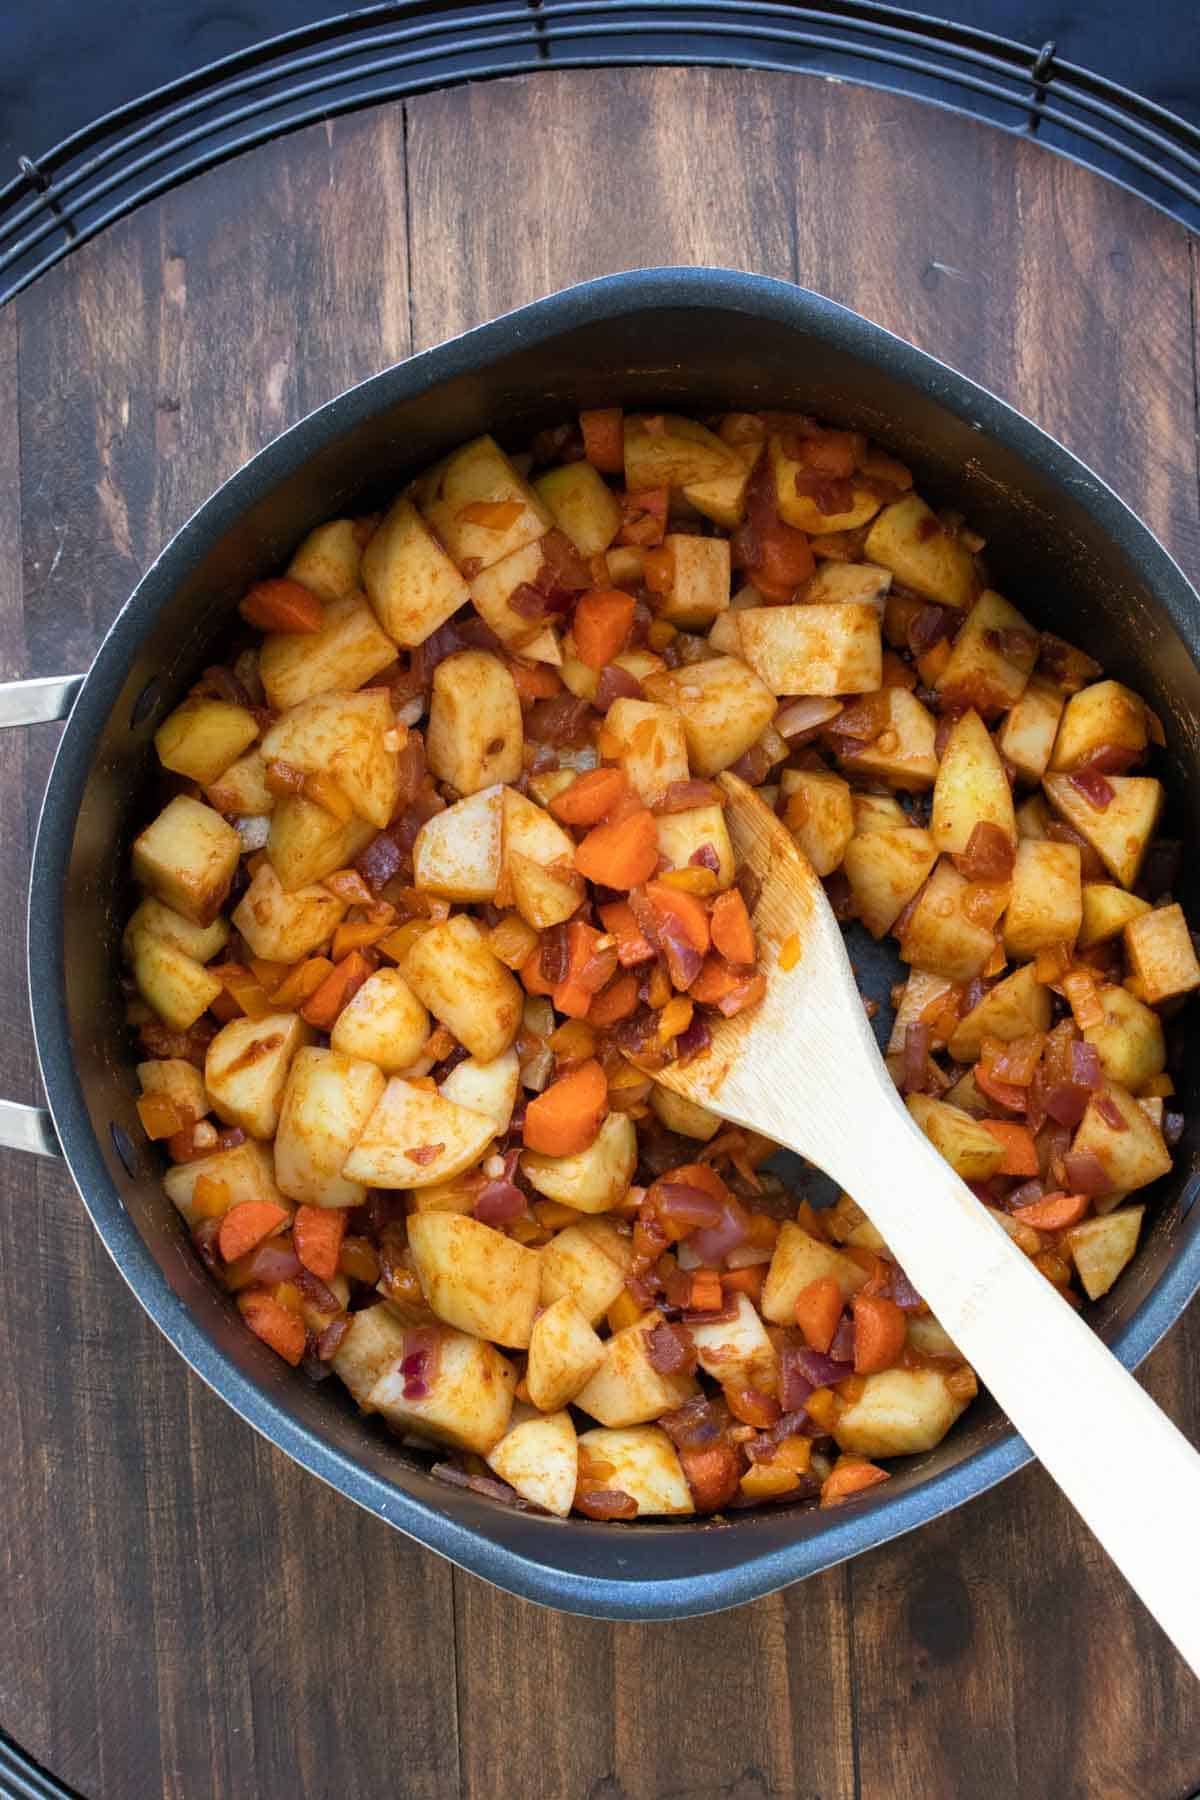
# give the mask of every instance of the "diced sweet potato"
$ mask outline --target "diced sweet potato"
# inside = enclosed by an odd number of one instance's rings
[[[360,1406],[365,1406],[371,1390],[390,1367],[399,1364],[405,1355],[406,1335],[405,1327],[386,1305],[373,1305],[352,1315],[349,1329],[339,1345],[331,1365]]]
[[[1041,782],[1048,768],[1064,704],[1064,697],[1054,686],[1038,677],[1030,679],[1020,697],[1011,708],[999,730],[997,740],[1000,751],[1022,779],[1029,782]]]
[[[348,865],[375,836],[375,829],[368,821],[354,816],[342,821],[302,795],[289,795],[279,801],[272,815],[266,853],[285,893],[293,893]]]
[[[559,668],[564,663],[564,653],[553,625],[526,616],[508,603],[521,587],[537,587],[545,572],[545,539],[538,539],[513,552],[472,577],[469,585],[471,599],[476,611],[501,641],[527,661],[543,662]]]
[[[813,498],[797,490],[796,477],[802,466],[787,453],[786,439],[777,435],[770,438],[768,447],[775,487],[775,496],[780,518],[793,527],[811,534],[825,534],[856,529],[874,517],[880,508],[880,501],[868,488],[854,485],[850,508],[830,514],[822,513]]]
[[[681,533],[666,533],[662,549],[670,561],[672,576],[670,586],[657,596],[656,611],[658,616],[688,630],[706,630],[716,617],[730,606],[730,545],[728,539]]]
[[[1082,890],[1082,920],[1078,943],[1080,949],[1085,949],[1118,936],[1129,922],[1150,911],[1150,903],[1116,885],[1100,882],[1084,883]]]
[[[681,1135],[707,1142],[718,1133],[723,1123],[718,1116],[695,1102],[655,1082],[648,1101],[655,1114],[666,1128]]]
[[[388,694],[379,688],[361,693],[324,693],[293,706],[274,723],[262,742],[267,761],[282,761],[307,772],[325,774],[335,783],[357,815],[383,829],[396,811],[400,788],[400,751],[405,733],[397,724]]]
[[[207,1214],[202,1214],[193,1202],[197,1183],[202,1177],[224,1191],[224,1210],[249,1200],[263,1200],[278,1203],[282,1197],[275,1180],[272,1155],[269,1147],[253,1139],[200,1159],[175,1165],[168,1169],[163,1179],[164,1192],[182,1215],[189,1228],[195,1228]]]
[[[621,527],[621,510],[616,497],[590,462],[581,460],[548,470],[533,482],[535,491],[553,516],[555,524],[570,539],[582,556],[590,557],[608,549]]]
[[[942,858],[931,875],[908,918],[900,947],[901,958],[915,967],[960,983],[968,982],[982,969],[994,950],[993,932],[970,921],[962,907],[968,884],[948,860]]]
[[[717,863],[715,874],[717,891],[732,886],[736,871],[736,863],[723,808],[715,803],[678,812],[658,815],[655,822],[660,857],[671,869],[683,869],[693,864],[693,859],[708,846],[715,852]]]
[[[703,1370],[722,1385],[753,1388],[771,1394],[776,1388],[778,1376],[775,1350],[754,1304],[746,1294],[734,1294],[735,1318],[693,1323],[690,1330]]]
[[[201,1017],[221,992],[221,980],[165,938],[143,932],[133,939],[131,962],[133,976],[141,995],[172,1030],[185,1032]]]
[[[1160,1131],[1129,1091],[1111,1082],[1101,1095],[1092,1099],[1076,1132],[1072,1148],[1076,1151],[1090,1151],[1097,1157],[1108,1178],[1108,1192],[1124,1194],[1144,1186],[1170,1171],[1171,1158]],[[1123,1123],[1119,1130],[1104,1115],[1111,1106],[1119,1114]]]
[[[1082,1036],[1098,1050],[1104,1077],[1136,1094],[1145,1084],[1166,1069],[1166,1054],[1163,1030],[1157,1014],[1121,986],[1109,984],[1099,990],[1099,1001],[1104,1013],[1104,1023],[1086,1028]]]
[[[677,1453],[667,1433],[656,1425],[648,1424],[625,1429],[593,1429],[579,1436],[580,1469],[591,1466],[604,1471],[588,1484],[592,1489],[601,1488],[628,1496],[636,1508],[635,1516],[691,1515],[696,1506]]]
[[[471,1056],[457,1064],[439,1085],[443,1097],[484,1116],[491,1121],[498,1137],[508,1130],[519,1087],[520,1066],[516,1051],[512,1047],[486,1064]]]
[[[180,1059],[156,1059],[137,1064],[136,1072],[142,1094],[160,1096],[170,1101],[177,1113],[185,1122],[194,1123],[204,1118],[210,1109],[202,1074],[194,1065]]]
[[[936,725],[933,716],[909,690],[900,686],[883,689],[880,703],[886,711],[886,720],[878,736],[858,750],[841,755],[841,763],[848,774],[869,780],[877,780],[899,790],[920,791],[933,785],[939,770],[935,750]]]
[[[676,488],[742,473],[742,464],[731,448],[699,422],[672,414],[659,415],[652,431],[643,415],[627,414],[623,420],[625,480],[628,489],[636,492],[665,487]]]

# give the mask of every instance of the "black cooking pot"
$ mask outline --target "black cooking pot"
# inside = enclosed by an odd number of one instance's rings
[[[1175,832],[1190,841],[1200,787],[1200,610],[1180,570],[1109,489],[1056,442],[974,384],[856,315],[790,285],[735,273],[691,269],[617,275],[541,301],[391,369],[334,400],[270,445],[218,491],[153,564],[111,629],[87,677],[12,685],[0,698],[0,723],[70,716],[49,782],[32,861],[28,949],[36,1041],[50,1112],[7,1106],[0,1115],[0,1141],[63,1156],[109,1252],[143,1306],[191,1366],[251,1425],[349,1498],[475,1573],[535,1601],[598,1617],[678,1618],[744,1602],[883,1542],[978,1494],[1030,1458],[991,1402],[977,1403],[936,1451],[898,1464],[891,1482],[835,1511],[771,1509],[714,1522],[608,1524],[534,1516],[441,1484],[329,1383],[318,1390],[247,1333],[230,1301],[205,1274],[160,1186],[161,1156],[142,1134],[135,1108],[134,1046],[124,1022],[117,946],[129,908],[129,842],[149,812],[154,729],[210,660],[247,582],[276,570],[310,527],[336,514],[373,508],[434,456],[488,428],[517,446],[534,430],[588,407],[624,402],[690,410],[800,408],[877,438],[914,468],[921,492],[960,509],[986,536],[995,583],[1036,621],[1078,641],[1149,700],[1165,722]],[[1200,1282],[1194,1135],[1161,1188],[1139,1256],[1091,1316],[1126,1365],[1136,1365],[1180,1314]],[[1183,1092],[1183,1110],[1198,1116],[1194,1093]]]

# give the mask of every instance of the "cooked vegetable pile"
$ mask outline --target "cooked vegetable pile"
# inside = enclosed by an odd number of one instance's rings
[[[976,1392],[975,1378],[850,1195],[818,1212],[763,1168],[773,1146],[670,1094],[653,1076],[707,1046],[714,1022],[755,1007],[772,975],[757,962],[754,877],[735,863],[716,774],[734,769],[783,817],[844,918],[897,941],[910,975],[895,991],[888,1063],[916,1121],[1068,1303],[1105,1293],[1134,1252],[1144,1209],[1126,1198],[1167,1172],[1179,1133],[1164,1027],[1200,980],[1191,932],[1171,893],[1180,847],[1156,839],[1164,792],[1151,767],[1161,727],[1139,697],[990,588],[976,535],[914,493],[910,471],[860,437],[797,414],[729,414],[709,422],[608,409],[542,434],[515,457],[482,436],[419,477],[381,517],[332,520],[304,540],[283,577],[254,584],[240,606],[246,629],[155,735],[170,798],[134,843],[133,873],[144,893],[126,932],[144,1128],[171,1156],[164,1188],[251,1331],[314,1380],[333,1374],[446,1478],[522,1506],[605,1519],[718,1511],[816,1496],[830,1505],[887,1478],[874,1459],[933,1448]]]

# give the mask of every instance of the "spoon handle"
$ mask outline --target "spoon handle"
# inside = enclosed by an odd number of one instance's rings
[[[847,1129],[821,1161],[867,1212],[914,1284],[976,1372],[1196,1674],[1200,1672],[1200,1561],[1195,1552],[1200,1519],[1200,1456],[1090,1328],[993,1220],[890,1093],[865,1128]]]

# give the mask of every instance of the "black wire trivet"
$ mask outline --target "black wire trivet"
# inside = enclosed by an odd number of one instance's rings
[[[553,68],[643,64],[694,64],[805,72],[906,92],[1039,141],[1116,179],[1195,229],[1200,229],[1200,128],[1118,85],[1058,58],[1053,42],[1036,49],[996,35],[866,0],[828,0],[821,6],[793,0],[507,0],[394,0],[298,29],[221,60],[112,112],[40,155],[20,157],[18,171],[0,190],[0,300],[21,290],[73,248],[150,198],[237,153],[306,124],[392,98],[470,80]]]

